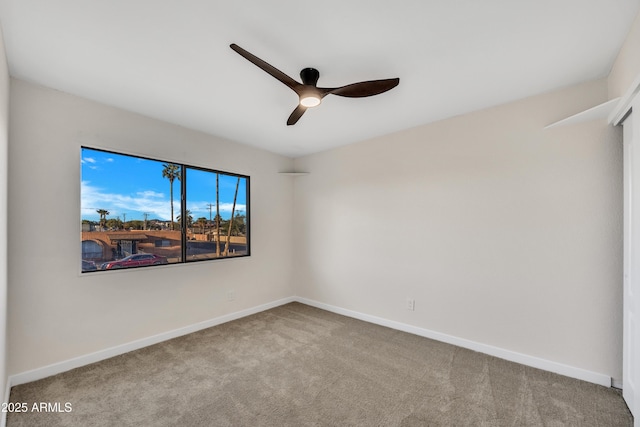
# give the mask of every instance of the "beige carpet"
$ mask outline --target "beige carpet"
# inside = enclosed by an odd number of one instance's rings
[[[284,306],[39,381],[14,387],[11,393],[11,402],[25,402],[31,410],[33,402],[58,403],[63,412],[67,402],[71,404],[71,412],[8,413],[8,426],[338,426],[630,426],[633,420],[620,395],[615,390],[545,372],[467,350],[334,314],[297,303]]]

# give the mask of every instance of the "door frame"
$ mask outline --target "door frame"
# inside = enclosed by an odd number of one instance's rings
[[[625,95],[619,102],[609,118],[609,122],[614,125],[623,125],[623,131],[624,217],[624,223],[623,306],[623,397],[634,417],[636,426],[640,426],[640,367],[637,362],[640,358],[640,94],[640,75]]]

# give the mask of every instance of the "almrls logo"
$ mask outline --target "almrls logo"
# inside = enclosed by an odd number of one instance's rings
[[[72,404],[69,402],[64,403],[58,402],[34,402],[31,409],[32,412],[56,412],[63,413],[72,411]]]

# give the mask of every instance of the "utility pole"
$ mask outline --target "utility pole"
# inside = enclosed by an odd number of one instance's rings
[[[125,229],[126,217],[126,213],[123,213],[123,229]]]
[[[147,213],[143,213],[144,220],[143,225],[143,230],[147,230],[147,221],[149,214]]]

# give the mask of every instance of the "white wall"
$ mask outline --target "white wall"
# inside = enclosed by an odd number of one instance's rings
[[[6,56],[2,32],[0,27],[0,392],[4,395],[6,383],[6,334],[7,296],[7,212],[8,182],[7,164],[8,148],[9,91],[9,74],[6,60]]]
[[[49,89],[12,79],[9,155],[9,223],[8,364],[9,375],[20,373],[274,301],[294,294],[291,281],[292,263],[292,180],[276,172],[291,169],[292,159],[212,137]],[[95,274],[80,275],[80,145],[90,146],[245,174],[251,176],[252,256],[240,259]],[[235,290],[235,301],[229,302],[226,294],[229,289]]]
[[[607,100],[607,80],[600,80],[294,160],[296,170],[311,172],[294,182],[295,264],[294,279],[299,296],[312,300],[613,377],[621,379],[622,158],[621,133],[600,120],[543,131],[544,126]],[[406,297],[415,298],[415,311],[406,310]]]

